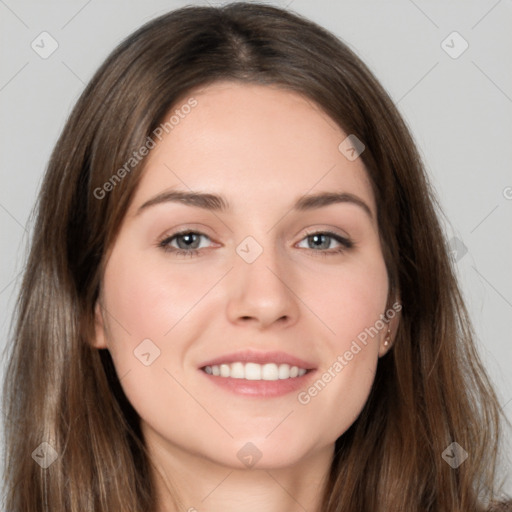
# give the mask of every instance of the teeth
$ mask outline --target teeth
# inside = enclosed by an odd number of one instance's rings
[[[250,380],[269,380],[267,381],[281,380],[303,376],[307,370],[296,366],[291,366],[287,364],[282,364],[278,365],[274,363],[269,363],[265,364],[234,362],[235,363],[207,366],[203,370],[208,374],[216,376]]]
[[[228,364],[221,364],[220,367],[220,376],[225,377],[229,377],[230,373],[230,368]]]

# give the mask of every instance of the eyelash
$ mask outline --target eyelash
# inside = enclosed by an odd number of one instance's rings
[[[191,234],[202,236],[209,238],[208,236],[200,232],[191,230],[183,230],[166,237],[158,241],[157,246],[167,253],[172,253],[179,257],[192,257],[201,255],[199,249],[184,250],[175,248],[170,246],[171,241],[176,238],[184,235]],[[316,235],[326,235],[341,244],[341,247],[330,251],[322,250],[306,249],[318,256],[324,257],[329,256],[338,255],[356,246],[355,243],[350,240],[330,231],[314,231],[312,232],[307,232],[303,239]]]

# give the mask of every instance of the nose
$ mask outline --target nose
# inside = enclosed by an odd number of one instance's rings
[[[264,247],[262,253],[251,264],[236,254],[234,268],[229,274],[227,314],[229,319],[232,323],[252,323],[261,330],[278,323],[284,327],[288,327],[296,323],[299,315],[299,307],[300,299],[297,294],[299,284],[293,268],[285,260],[285,254],[280,254],[277,249],[270,247]]]

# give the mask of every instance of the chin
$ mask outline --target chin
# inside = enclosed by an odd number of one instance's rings
[[[307,447],[305,444],[312,441],[306,438],[302,439],[295,439],[293,443],[279,438],[274,439],[262,437],[260,438],[253,436],[229,441],[229,446],[225,446],[221,453],[212,453],[207,457],[214,463],[223,465],[233,469],[252,469],[271,470],[288,468],[297,464],[310,456],[312,446]]]

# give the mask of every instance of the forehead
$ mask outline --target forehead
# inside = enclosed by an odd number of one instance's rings
[[[368,176],[361,158],[350,161],[338,147],[349,136],[312,100],[296,92],[273,86],[235,82],[219,82],[194,90],[176,102],[164,120],[173,119],[146,159],[144,173],[132,203],[132,212],[150,196],[171,188],[218,193],[226,197],[234,211],[261,208],[262,203],[269,205],[289,205],[302,195],[326,190],[353,193],[364,199],[374,213],[375,204]],[[196,102],[194,108],[181,108],[192,99]]]

